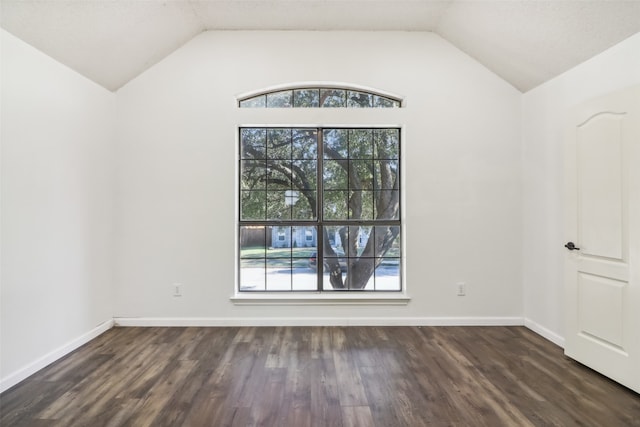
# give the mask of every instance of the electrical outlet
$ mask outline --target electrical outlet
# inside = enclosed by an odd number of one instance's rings
[[[173,286],[173,295],[174,297],[178,297],[182,296],[182,284],[180,283],[174,283]]]
[[[465,296],[466,294],[466,285],[464,282],[460,282],[456,284],[457,290],[457,295],[460,296]]]

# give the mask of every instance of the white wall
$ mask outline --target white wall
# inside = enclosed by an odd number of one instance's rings
[[[524,314],[530,326],[561,344],[563,334],[562,225],[563,112],[583,100],[640,82],[640,34],[547,83],[523,95],[439,37],[428,33],[306,33],[210,32],[201,35],[113,95],[2,31],[1,170],[2,204],[0,366],[0,390],[87,338],[113,317],[223,319],[230,323],[334,319],[346,323],[360,319],[418,322],[436,318],[518,319]],[[236,217],[236,130],[238,125],[268,122],[292,124],[380,123],[403,126],[405,209],[406,285],[412,300],[407,307],[235,306],[229,300],[234,290]],[[359,84],[405,96],[406,107],[400,110],[350,111],[313,111],[240,110],[235,107],[235,95],[274,85],[302,81],[332,81]],[[454,283],[468,281],[468,296],[456,297]],[[184,282],[184,297],[173,298],[171,282]]]
[[[428,33],[210,32],[201,35],[121,89],[117,95],[118,126],[116,212],[115,317],[205,318],[226,319],[231,323],[249,319],[373,318],[380,319],[420,319],[438,317],[522,317],[521,270],[522,199],[521,194],[521,93],[436,35]],[[281,124],[380,123],[404,126],[406,285],[412,301],[403,307],[250,307],[233,305],[228,298],[234,294],[236,217],[236,136],[238,124],[262,124],[267,119]],[[406,108],[399,110],[349,111],[340,116],[325,110],[237,110],[236,95],[274,85],[304,81],[332,81],[358,84],[405,96]],[[467,297],[456,297],[455,282],[467,281]],[[172,282],[182,282],[184,297],[172,298]]]
[[[0,371],[2,390],[67,351],[112,316],[113,151],[115,108],[115,96],[2,30],[1,123],[1,189],[2,201]]]
[[[524,94],[523,99],[523,165],[524,223],[523,282],[524,314],[531,327],[562,345],[564,333],[564,296],[563,273],[564,248],[563,209],[563,185],[565,113],[568,108],[588,99],[632,85],[640,83],[640,33],[632,37],[552,80]]]

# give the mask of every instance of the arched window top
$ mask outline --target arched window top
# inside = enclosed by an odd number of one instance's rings
[[[339,86],[316,86],[310,85],[267,91],[240,98],[239,103],[239,108],[399,108],[401,104],[401,99],[366,90]]]

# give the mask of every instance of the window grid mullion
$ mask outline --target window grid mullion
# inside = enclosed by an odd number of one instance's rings
[[[316,165],[317,170],[316,189],[317,193],[316,200],[317,205],[316,209],[317,233],[316,255],[317,291],[319,292],[323,291],[324,249],[324,184],[323,178],[324,174],[324,129],[317,127],[317,161]]]
[[[264,130],[265,162],[265,175],[264,198],[264,218],[266,222],[268,215],[268,195],[267,174],[269,161],[268,136],[268,129]],[[266,275],[266,259],[265,261],[265,277]],[[265,290],[266,288],[266,276],[265,278]],[[266,95],[265,97],[265,104],[266,102]],[[266,258],[266,253],[265,256]]]
[[[293,291],[293,283],[294,279],[293,268],[293,252],[294,230],[294,226],[290,224],[289,229],[290,240],[289,243],[289,263],[290,275],[289,285],[290,291]],[[288,166],[290,176],[289,177],[289,191],[293,191],[293,145],[293,128],[289,128],[289,159],[290,163]],[[294,211],[292,202],[289,207],[289,218],[291,221],[294,219],[293,214]],[[293,89],[291,92],[290,104],[293,108]]]

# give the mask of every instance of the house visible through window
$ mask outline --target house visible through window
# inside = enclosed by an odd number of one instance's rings
[[[239,128],[239,291],[285,292],[308,291],[398,291],[402,290],[401,273],[400,157],[401,153],[400,129],[392,127],[252,127]],[[286,108],[307,102],[317,106],[329,102],[339,102],[346,107],[355,92],[340,90],[326,94],[327,89],[299,89],[263,95],[265,108],[270,102]],[[362,93],[363,104],[373,109],[378,95]]]

